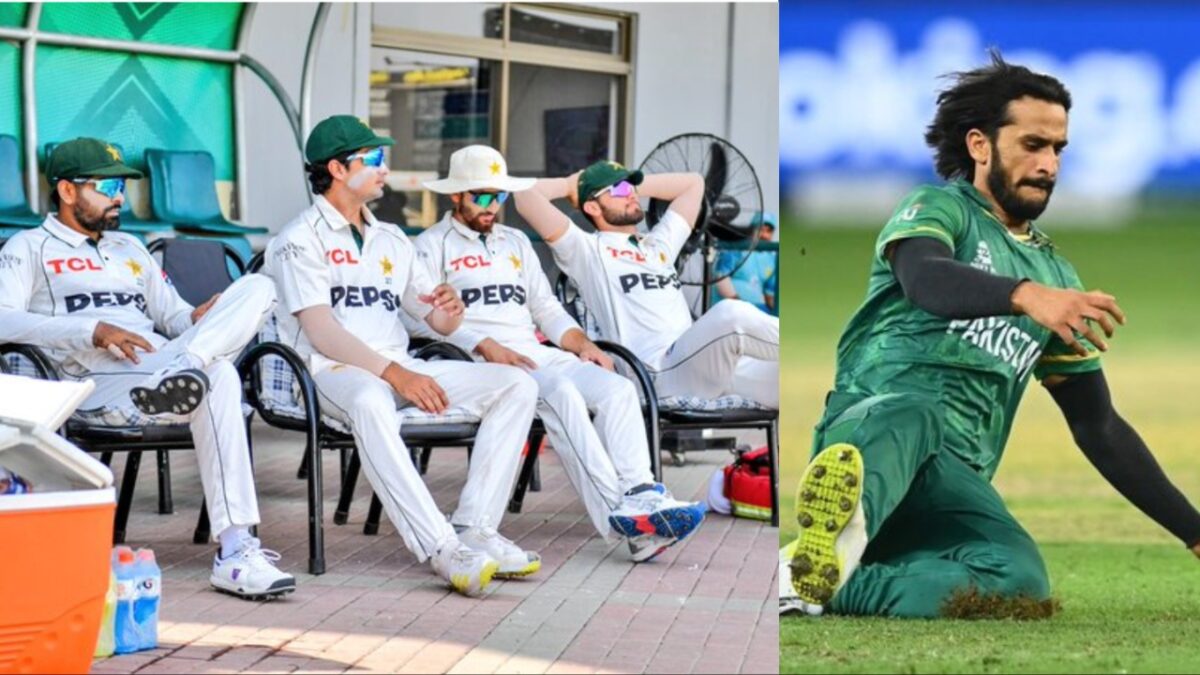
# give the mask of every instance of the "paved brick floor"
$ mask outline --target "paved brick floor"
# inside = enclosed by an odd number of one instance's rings
[[[544,570],[531,579],[493,583],[484,599],[468,599],[450,592],[406,550],[386,519],[377,537],[361,534],[368,502],[365,477],[346,527],[331,523],[338,487],[336,453],[326,453],[324,465],[327,574],[317,577],[305,574],[307,553],[305,483],[294,478],[300,454],[299,435],[254,426],[263,544],[282,553],[282,566],[298,576],[298,591],[272,603],[247,602],[211,591],[207,581],[214,547],[190,544],[201,496],[194,459],[185,451],[172,455],[176,514],[157,515],[153,460],[144,460],[129,531],[130,544],[152,546],[165,572],[159,649],[96,661],[94,673],[371,672],[772,672],[778,672],[778,622],[775,598],[777,529],[713,514],[697,534],[650,564],[633,566],[623,545],[604,543],[595,534],[551,450],[542,464],[543,492],[528,494],[523,514],[507,516],[500,530],[526,548],[543,554]],[[709,474],[731,458],[726,452],[691,453],[686,467],[666,467],[666,482],[680,498],[702,498]],[[464,479],[465,449],[436,449],[426,479],[442,509],[449,512]],[[744,440],[760,445],[761,438],[749,434]],[[122,458],[113,465],[120,477]]]

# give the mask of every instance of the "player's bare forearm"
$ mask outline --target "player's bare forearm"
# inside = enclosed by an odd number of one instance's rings
[[[719,280],[716,285],[718,293],[722,298],[731,299],[735,299],[738,297],[735,289],[732,283],[728,277]]]
[[[642,196],[669,202],[671,209],[686,220],[689,224],[694,225],[704,196],[704,180],[699,174],[691,173],[648,174],[638,189]]]
[[[532,189],[514,193],[514,199],[517,210],[521,215],[542,238],[548,242],[554,241],[566,231],[568,219],[565,214],[552,204],[551,200],[566,198],[569,190],[568,180],[564,178],[545,178],[537,181]]]

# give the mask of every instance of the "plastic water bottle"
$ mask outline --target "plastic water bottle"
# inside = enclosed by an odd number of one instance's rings
[[[110,567],[110,583],[105,596],[105,601],[100,628],[100,633],[93,657],[99,658],[111,656],[114,652],[115,647],[114,640],[114,621],[117,593],[117,584],[115,575]]]
[[[137,559],[134,570],[137,592],[134,607],[134,619],[139,635],[139,649],[154,649],[157,645],[157,630],[161,591],[161,573],[152,550],[144,548],[137,551]]]
[[[115,574],[117,589],[116,609],[114,615],[114,653],[121,654],[136,652],[140,647],[140,639],[134,613],[137,592],[134,551],[127,547],[118,547],[116,554]]]

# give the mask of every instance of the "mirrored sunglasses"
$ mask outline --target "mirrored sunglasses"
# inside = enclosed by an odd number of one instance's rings
[[[361,159],[364,166],[371,168],[378,168],[382,166],[384,161],[384,148],[381,146],[370,150],[353,154],[347,157],[346,164],[348,165],[356,159]]]
[[[124,195],[126,187],[126,179],[117,177],[119,178],[85,179],[73,179],[73,182],[81,185],[91,183],[96,191],[111,200],[116,198],[119,195]]]
[[[488,208],[494,202],[503,205],[507,200],[510,193],[506,191],[496,192],[497,193],[487,192],[479,192],[469,191],[473,202],[475,204],[481,208]]]
[[[622,180],[613,185],[598,190],[593,196],[594,199],[606,192],[617,198],[625,198],[636,193],[636,187],[628,181]]]

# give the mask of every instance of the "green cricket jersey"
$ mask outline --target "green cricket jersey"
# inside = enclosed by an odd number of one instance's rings
[[[838,344],[836,387],[839,391],[875,394],[910,392],[927,395],[940,403],[944,416],[944,446],[990,479],[999,464],[1016,410],[1031,373],[1040,379],[1052,374],[1080,373],[1100,369],[1099,354],[1088,342],[1089,356],[1077,356],[1061,339],[1026,316],[999,316],[970,320],[948,320],[924,311],[907,300],[884,254],[889,244],[905,238],[932,237],[949,245],[957,261],[1003,276],[1028,279],[1053,287],[1083,289],[1074,268],[1061,256],[1044,233],[1032,226],[1029,235],[1015,236],[996,218],[984,196],[966,181],[956,181],[946,185],[918,187],[903,200],[877,239],[866,301],[852,317]]]

